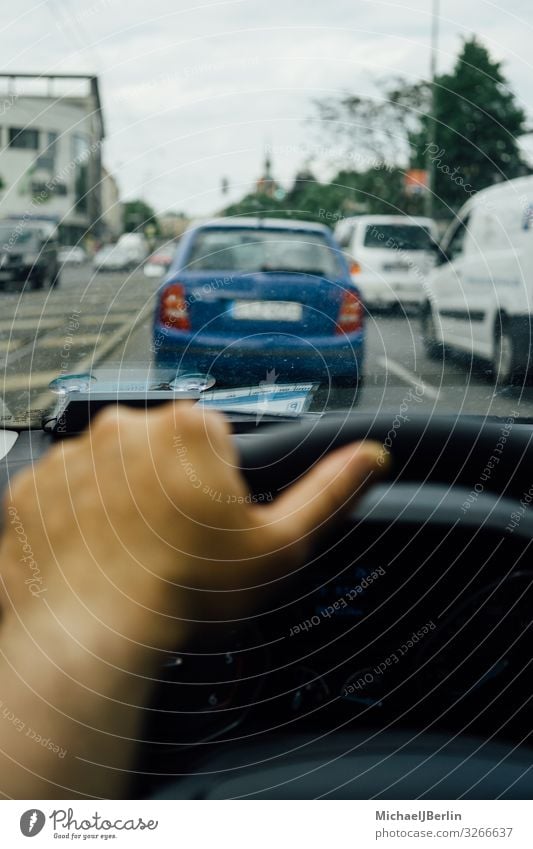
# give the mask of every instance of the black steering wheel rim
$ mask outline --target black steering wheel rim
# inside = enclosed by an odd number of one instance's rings
[[[351,412],[345,413],[332,413],[316,419],[308,419],[279,426],[261,434],[261,439],[236,436],[242,472],[252,492],[270,492],[274,498],[327,453],[354,441],[375,441],[382,445],[384,456],[389,450],[391,461],[383,478],[391,483],[437,483],[449,486],[459,486],[517,499],[530,489],[533,482],[533,428],[520,424],[514,416],[496,421],[471,417],[386,414],[373,415]]]

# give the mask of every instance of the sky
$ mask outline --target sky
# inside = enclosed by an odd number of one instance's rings
[[[374,80],[399,74],[413,81],[428,75],[432,0],[327,0],[218,0],[193,3],[189,0],[7,0],[0,28],[2,72],[91,73],[99,76],[106,128],[104,163],[118,180],[123,200],[141,196],[160,212],[184,210],[195,217],[211,213],[248,191],[261,172],[266,147],[271,151],[274,177],[285,187],[314,150],[316,174],[325,178],[332,171],[332,159],[324,149],[329,143],[310,122],[315,98],[334,98],[348,91],[361,95],[375,93]],[[530,1],[440,0],[441,10],[437,62],[439,72],[450,70],[463,38],[476,34],[503,65],[509,82],[533,124],[533,69],[530,56],[533,33],[533,13]],[[224,197],[220,190],[223,176],[229,181],[229,194]],[[533,136],[526,142],[533,152]]]

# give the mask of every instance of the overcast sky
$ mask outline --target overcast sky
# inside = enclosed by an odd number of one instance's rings
[[[306,158],[306,149],[321,143],[308,124],[313,98],[339,95],[343,92],[371,93],[373,78],[399,73],[415,80],[428,74],[431,0],[228,0],[203,3],[171,0],[5,0],[0,31],[1,71],[60,72],[91,72],[100,77],[107,136],[104,160],[118,180],[124,200],[141,195],[159,210],[183,210],[196,215],[210,212],[247,191],[261,172],[265,146],[272,147],[274,177],[286,185]],[[531,1],[442,0],[438,70],[449,70],[463,37],[476,33],[498,59],[504,60],[504,71],[528,115],[533,119],[533,70],[532,66],[533,16]],[[223,175],[230,181],[230,195],[223,200],[220,189]]]

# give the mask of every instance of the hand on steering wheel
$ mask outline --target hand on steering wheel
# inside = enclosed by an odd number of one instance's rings
[[[57,444],[41,462],[15,479],[7,500],[2,555],[8,597],[3,607],[18,610],[46,598],[47,604],[71,632],[89,617],[132,640],[159,647],[173,648],[186,637],[193,621],[229,618],[249,609],[258,585],[272,581],[300,563],[317,533],[327,524],[339,517],[383,468],[383,446],[373,442],[350,444],[331,453],[272,503],[270,493],[249,496],[227,424],[221,416],[182,402],[143,412],[122,408],[107,408],[83,437]],[[20,579],[21,529],[39,571],[38,582],[26,585]]]

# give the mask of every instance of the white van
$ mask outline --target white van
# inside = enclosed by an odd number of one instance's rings
[[[525,376],[532,368],[531,318],[533,311],[533,175],[496,185],[479,192],[465,204],[443,238],[442,253],[428,281],[427,297],[421,312],[422,334],[427,354],[432,357],[442,356],[443,345],[483,358],[490,363],[490,372],[496,385],[508,385]]]
[[[350,268],[352,279],[361,291],[366,307],[419,306],[424,298],[424,288],[427,276],[434,263],[435,255],[433,248],[436,235],[435,225],[429,218],[400,215],[362,215],[340,220],[334,230],[336,239],[345,252]]]

